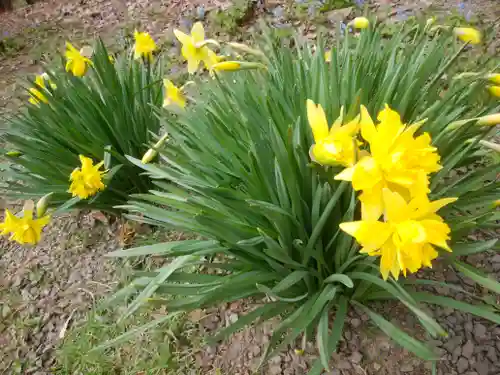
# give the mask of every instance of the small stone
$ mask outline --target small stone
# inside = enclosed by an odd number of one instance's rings
[[[469,364],[467,359],[463,357],[461,357],[458,361],[457,366],[457,370],[459,373],[460,374],[464,373],[468,368],[469,366]]]
[[[379,371],[380,370],[382,366],[378,363],[374,362],[372,365],[372,366],[375,371]]]
[[[500,263],[500,254],[497,254],[491,258],[491,262],[494,263]]]
[[[269,368],[269,374],[272,375],[281,375],[282,371],[282,370],[280,365],[271,365]]]
[[[229,321],[234,324],[235,323],[236,323],[238,319],[238,315],[235,313],[231,313],[229,316]]]
[[[358,328],[361,324],[361,320],[357,318],[353,318],[351,321],[351,326],[354,328]]]
[[[251,351],[254,356],[258,356],[261,352],[261,348],[257,345],[253,346],[253,347]]]
[[[492,363],[497,363],[498,359],[498,355],[497,357],[496,351],[494,347],[490,346],[487,351],[486,356]]]
[[[456,347],[461,345],[462,343],[462,337],[458,336],[453,336],[455,337],[452,337],[442,345],[449,353],[452,353],[454,351]]]
[[[404,364],[400,367],[400,371],[403,372],[413,372],[414,370],[414,366],[412,364],[408,363],[409,364]]]
[[[487,362],[489,361],[477,361],[474,367],[474,368],[479,375],[489,375],[490,373],[490,364]]]
[[[474,343],[470,340],[468,340],[464,346],[462,348],[462,356],[468,359],[470,359],[472,356],[474,352]]]
[[[350,362],[346,360],[339,360],[335,365],[336,368],[340,370],[348,370],[352,368],[352,366]]]
[[[473,333],[476,340],[482,340],[487,337],[486,336],[487,330],[485,326],[480,323],[476,323],[474,326],[474,330]]]
[[[359,364],[361,361],[363,357],[363,355],[359,352],[355,352],[351,355],[350,360],[354,363]]]
[[[452,353],[452,362],[455,363],[457,363],[456,362],[460,356],[462,351],[462,348],[459,346],[457,346]]]
[[[325,374],[326,375],[341,375],[341,374],[340,370],[336,369],[333,369],[333,370]]]

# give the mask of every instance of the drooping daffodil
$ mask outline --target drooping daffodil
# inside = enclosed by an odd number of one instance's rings
[[[184,109],[186,105],[186,97],[183,92],[181,88],[176,87],[172,81],[168,79],[164,79],[165,95],[163,106],[164,107],[172,106],[173,105]]]
[[[189,35],[177,29],[173,30],[175,35],[182,45],[181,54],[186,59],[188,66],[188,72],[191,74],[195,73],[198,69],[200,63],[203,63],[206,69],[210,69],[215,64],[219,61],[215,52],[208,47],[208,44],[212,44],[219,45],[216,41],[209,39],[205,40],[205,34],[203,26],[201,22],[196,22],[191,29],[191,34]]]
[[[466,43],[473,44],[477,44],[481,43],[482,39],[482,35],[480,31],[476,29],[467,27],[457,27],[453,29],[454,34],[462,41]]]
[[[153,53],[157,48],[156,44],[150,34],[146,32],[139,32],[135,29],[134,36],[135,41],[134,50],[134,59],[138,59],[143,58],[146,60],[151,62],[153,59]]]
[[[457,198],[447,198],[430,202],[425,194],[412,199],[408,204],[400,194],[384,188],[382,193],[384,202],[384,221],[366,220],[342,223],[340,227],[343,231],[353,236],[362,247],[360,252],[372,256],[380,256],[380,271],[383,278],[387,279],[390,273],[397,280],[401,272],[405,277],[408,271],[413,273],[424,267],[432,267],[432,260],[439,256],[434,245],[447,251],[451,251],[447,243],[450,238],[450,228],[436,212],[446,205],[455,202]]]
[[[322,165],[327,165],[352,167],[355,163],[359,155],[359,151],[356,138],[363,115],[359,115],[354,119],[346,124],[343,124],[343,107],[339,116],[330,128],[324,111],[320,104],[316,105],[312,100],[308,99],[306,103],[307,107],[307,115],[310,126],[312,130],[315,143],[311,146],[310,155],[312,160]],[[367,112],[366,108],[362,107],[362,112]]]
[[[77,167],[70,175],[70,180],[71,184],[69,190],[73,197],[78,197],[82,199],[86,199],[89,197],[94,195],[98,192],[104,190],[105,186],[103,182],[103,177],[106,172],[99,169],[104,166],[104,160],[94,165],[92,159],[79,154],[79,158],[81,163],[81,167]]]
[[[384,210],[382,193],[385,187],[398,192],[406,199],[428,193],[428,175],[442,169],[439,164],[440,158],[436,148],[431,145],[431,139],[429,133],[424,133],[416,137],[414,135],[424,121],[408,126],[402,123],[400,115],[386,105],[384,109],[378,113],[379,124],[375,125],[367,111],[363,115],[361,123],[361,136],[369,145],[370,154],[363,156],[354,166],[347,168],[334,178],[338,180],[351,181],[354,189],[362,192],[359,198],[362,203],[362,218],[369,220],[377,220]]]
[[[92,62],[89,58],[85,56],[78,50],[69,42],[66,42],[66,49],[65,56],[67,61],[65,67],[66,71],[71,72],[75,76],[80,77],[84,76],[88,68],[88,66],[92,66]]]
[[[44,73],[36,76],[34,84],[36,86],[29,89],[30,96],[29,101],[32,104],[37,105],[41,102],[46,104],[48,101],[46,94],[47,94],[47,83],[53,91],[57,88],[55,84],[51,81],[49,75]]]

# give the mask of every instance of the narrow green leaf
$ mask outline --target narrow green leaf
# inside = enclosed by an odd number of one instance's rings
[[[470,255],[490,250],[495,246],[498,241],[496,238],[491,240],[482,242],[459,243],[452,245],[452,253],[446,255],[449,257],[454,257]]]
[[[324,283],[330,283],[339,282],[343,284],[347,287],[349,288],[353,288],[354,286],[353,281],[347,275],[341,274],[335,274],[328,276],[324,281]]]
[[[457,261],[453,261],[453,266],[464,275],[486,288],[500,295],[500,283],[493,279],[485,275],[480,273],[480,271],[473,267],[467,264]]]

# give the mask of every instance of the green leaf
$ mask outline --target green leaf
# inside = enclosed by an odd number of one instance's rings
[[[500,295],[500,283],[493,279],[485,275],[480,273],[477,269],[467,264],[458,261],[454,261],[452,266],[463,274],[484,287]]]
[[[495,246],[498,241],[497,239],[492,239],[492,240],[481,242],[459,243],[452,245],[452,253],[446,255],[449,257],[456,257],[470,255],[487,251],[491,249]]]
[[[120,317],[118,320],[119,322],[124,320],[132,314],[150,298],[159,286],[171,275],[178,269],[183,267],[196,259],[192,256],[188,255],[186,256],[182,256],[175,259],[169,264],[161,269],[159,271],[158,275],[150,281],[150,282],[129,305],[124,313]]]
[[[177,254],[194,254],[200,251],[208,251],[209,253],[221,251],[221,248],[217,241],[211,240],[185,240],[181,241],[174,241],[138,247],[136,248],[118,250],[105,254],[106,257],[129,257],[149,255],[171,255],[172,253]]]
[[[439,357],[429,348],[419,341],[413,338],[382,317],[382,316],[376,313],[367,307],[355,301],[351,302],[368,314],[372,321],[384,332],[391,338],[403,347],[414,353],[419,357],[425,360],[437,360]]]
[[[330,283],[339,282],[343,284],[347,287],[349,288],[353,288],[354,284],[351,279],[347,275],[341,274],[334,274],[329,276],[322,282],[326,283]]]
[[[263,293],[267,294],[268,296],[283,302],[288,302],[292,303],[300,301],[304,299],[308,296],[309,293],[307,292],[301,295],[294,297],[282,297],[276,294],[273,290],[266,286],[261,284],[256,284],[257,289]]]
[[[417,301],[448,307],[475,315],[491,321],[497,324],[500,324],[500,315],[496,314],[491,311],[491,307],[487,305],[473,305],[450,298],[441,296],[436,296],[428,293],[420,292],[416,292],[411,294]]]

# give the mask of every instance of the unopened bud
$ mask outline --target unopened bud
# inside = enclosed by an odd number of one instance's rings
[[[252,62],[236,61],[224,61],[215,64],[211,66],[211,71],[236,71],[240,70],[259,69],[268,69],[265,65],[261,63]]]
[[[348,26],[352,26],[357,29],[364,29],[368,28],[370,24],[369,20],[365,17],[357,17],[352,20],[352,21],[348,23]]]
[[[6,151],[6,156],[14,157],[18,157],[23,155],[23,153],[19,151],[8,151],[7,153]]]
[[[494,114],[483,116],[478,119],[478,125],[483,125],[494,126],[500,124],[500,113],[495,113],[497,114]]]
[[[158,153],[156,150],[152,149],[148,149],[147,151],[142,158],[141,161],[143,164],[147,164],[153,160],[158,154]]]
[[[496,97],[500,97],[500,86],[488,86],[488,90],[492,95]]]
[[[46,212],[50,202],[53,193],[51,192],[42,197],[37,203],[36,206],[36,210],[37,218],[41,218]]]
[[[228,45],[232,47],[234,49],[247,53],[260,56],[264,56],[264,53],[260,50],[252,48],[246,45],[241,43],[229,42]]]

